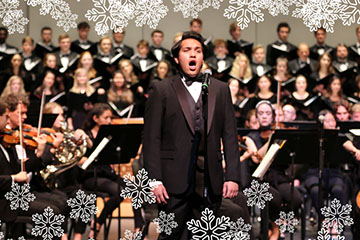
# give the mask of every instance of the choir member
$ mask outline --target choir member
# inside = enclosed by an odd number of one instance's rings
[[[356,62],[349,60],[348,56],[349,56],[348,48],[343,44],[339,44],[336,48],[336,57],[334,61],[333,62],[333,66],[338,74],[340,75],[340,78],[344,92],[344,93],[348,95],[352,95],[355,87],[355,79],[357,68],[358,67]]]
[[[103,96],[105,92],[104,89],[98,89],[97,92],[94,87],[89,84],[89,79],[87,70],[82,68],[78,68],[75,72],[74,80],[74,84],[70,91],[68,95],[68,117],[67,121],[70,129],[77,129],[81,127],[85,119],[88,112],[93,108],[93,104],[99,100],[99,97]]]
[[[332,110],[335,103],[343,103],[348,104],[348,102],[345,97],[342,90],[341,82],[338,76],[334,75],[329,82],[327,90],[327,93],[323,98],[324,103],[326,108]]]
[[[296,46],[288,42],[288,37],[291,30],[289,24],[285,22],[282,22],[278,24],[277,29],[278,40],[273,43],[268,45],[267,48],[266,63],[271,66],[273,66],[276,64],[276,60],[277,58],[282,56],[288,58],[289,61],[295,58],[296,54]]]
[[[254,129],[259,129],[260,127],[259,121],[258,120],[256,116],[256,111],[255,109],[251,109],[250,112],[249,110],[246,116],[245,123],[245,128]]]
[[[158,62],[162,60],[172,61],[170,60],[172,60],[170,51],[161,46],[164,38],[164,34],[163,31],[159,30],[154,30],[151,34],[152,43],[154,43],[150,46],[149,53],[149,58],[153,59],[153,60]]]
[[[233,22],[229,27],[229,32],[231,36],[231,40],[227,40],[227,47],[229,52],[229,56],[233,58],[238,57],[239,53],[243,53],[247,55],[250,60],[251,58],[251,52],[252,46],[253,44],[249,42],[242,39],[241,38],[241,28],[239,27],[237,22]]]
[[[240,84],[238,80],[233,78],[231,78],[228,82],[231,97],[233,106],[234,108],[235,117],[237,122],[237,127],[241,126],[242,118],[241,120],[243,110],[241,106],[241,102],[242,102],[244,98],[240,95]]]
[[[190,22],[190,31],[193,31],[197,33],[201,34],[202,29],[203,25],[203,23],[201,19],[197,18],[196,19],[192,19]],[[207,49],[207,50],[205,53],[204,61],[206,58],[212,56],[213,54],[213,49],[214,49],[212,41],[212,36],[210,36],[206,39],[205,39],[204,43]]]
[[[47,53],[53,53],[53,52],[58,49],[52,44],[52,29],[49,27],[46,26],[41,29],[40,38],[42,39],[36,43],[34,51],[35,55],[36,55],[40,58],[43,59]]]
[[[18,52],[18,49],[15,47],[6,43],[6,41],[8,36],[8,32],[7,28],[3,27],[0,27],[0,53],[3,57],[3,54],[12,55]]]
[[[360,27],[359,25],[356,29],[356,33],[357,39],[356,43],[350,46],[349,47],[349,59],[353,61],[357,62],[358,66],[360,66]]]
[[[41,74],[36,78],[42,80],[44,72],[49,69],[53,71],[55,73],[56,77],[56,88],[61,92],[65,91],[65,86],[64,79],[66,79],[67,83],[67,85],[72,85],[73,83],[73,78],[67,78],[58,71],[58,67],[56,55],[52,53],[47,53],[44,58],[43,62],[43,66],[41,72],[40,70]],[[41,81],[37,80],[36,81],[34,85],[35,88],[41,85]]]
[[[34,54],[33,55],[34,45],[34,41],[31,37],[27,36],[27,37],[23,38],[21,47],[22,51],[21,53],[22,57],[22,65],[26,72],[29,77],[25,80],[27,80],[30,82],[25,82],[25,89],[28,93],[34,89],[34,83],[36,79],[40,72],[42,59],[41,59]]]
[[[276,61],[274,72],[272,77],[273,79],[272,83],[273,81],[272,90],[277,91],[279,81],[281,85],[281,98],[283,98],[289,95],[294,90],[293,81],[295,80],[292,76],[289,71],[288,62],[287,58],[283,57],[279,57]]]
[[[85,51],[88,51],[92,53],[90,54],[96,54],[97,50],[96,44],[88,39],[89,29],[90,31],[90,26],[87,22],[83,21],[85,22],[81,22],[77,25],[78,37],[80,37],[76,40],[72,41],[71,46],[71,50],[79,54],[80,54]]]
[[[137,53],[131,57],[131,62],[134,68],[134,72],[138,77],[139,83],[143,88],[146,92],[147,91],[149,84],[151,76],[152,69],[157,66],[157,62],[150,58],[148,56],[150,50],[148,41],[144,40],[140,40],[137,45]]]
[[[234,78],[239,80],[241,84],[240,88],[241,90],[241,94],[247,97],[255,88],[255,83],[253,77],[249,60],[245,54],[240,53],[235,59],[233,63],[233,65],[229,74],[231,78]]]
[[[114,30],[112,35],[113,39],[113,48],[116,53],[122,53],[124,58],[126,59],[130,59],[134,54],[134,49],[129,46],[123,43],[125,35],[125,29],[121,29],[123,30],[121,32],[117,31]]]
[[[272,71],[272,67],[264,63],[265,57],[265,48],[261,45],[257,45],[253,48],[252,52],[252,56],[253,60],[251,64],[251,68],[253,73],[253,75],[260,77],[271,72]]]
[[[307,80],[305,76],[301,75],[300,75],[296,77],[295,84],[295,91],[291,93],[288,98],[285,99],[284,102],[293,106],[296,110],[296,116],[297,116],[296,120],[310,120],[314,119],[315,116],[321,107],[320,103],[319,99],[320,100],[319,96],[314,96],[307,92]]]
[[[324,54],[325,53],[332,54],[333,48],[325,43],[326,37],[326,31],[324,28],[320,27],[314,33],[314,37],[315,35],[316,42],[310,49],[310,58],[315,59],[313,60],[318,60],[320,56]]]
[[[349,105],[347,105],[343,103],[337,103],[333,105],[333,110],[335,113],[335,117],[337,121],[348,121],[350,120]]]
[[[358,103],[356,104],[354,104],[351,109],[351,120],[356,121],[360,121],[360,104]]]
[[[83,185],[85,189],[95,191],[95,184],[99,186],[98,191],[104,192],[110,195],[110,199],[106,201],[103,209],[100,214],[99,218],[97,219],[96,228],[94,225],[94,221],[91,222],[91,230],[89,234],[89,238],[94,238],[95,231],[98,232],[103,224],[105,223],[107,216],[113,212],[119,205],[123,199],[120,195],[118,188],[122,189],[125,188],[125,184],[122,178],[117,175],[110,164],[105,165],[96,165],[97,182],[95,183],[94,175],[94,166],[90,165],[86,170],[83,177]],[[90,138],[90,140],[93,144],[97,136],[101,125],[109,125],[111,122],[112,113],[111,109],[107,104],[101,103],[97,103],[89,113],[83,125],[83,129]],[[107,147],[107,153],[111,155],[114,159],[118,158],[116,148],[116,146],[110,143]],[[99,158],[100,158],[99,163],[104,158],[100,153]],[[107,159],[107,161],[111,161],[111,159]]]
[[[181,40],[183,32],[178,32],[174,35],[173,40],[173,44],[177,44],[176,43]]]
[[[68,34],[60,34],[58,40],[58,42],[60,49],[54,53],[57,58],[57,60],[58,68],[61,73],[64,73],[72,70],[69,68],[72,68],[73,66],[77,67],[75,63],[78,58],[78,54],[72,51],[71,50],[71,40]]]
[[[332,65],[332,58],[330,54],[326,52],[320,56],[315,70],[310,76],[311,81],[309,85],[309,89],[313,92],[315,93],[319,93],[323,95],[326,93],[326,89],[328,85],[328,82],[330,79],[335,73],[335,71]]]
[[[251,95],[251,98],[248,103],[247,109],[254,109],[258,102],[265,100],[269,101],[271,104],[275,104],[277,100],[276,95],[272,92],[271,87],[271,81],[269,77],[265,75],[262,75],[257,81],[256,89],[255,90],[254,94]]]
[[[295,121],[295,120],[297,117],[296,113],[296,109],[294,108],[295,107],[289,104],[285,104],[282,108],[284,115],[284,120],[282,121],[286,122],[290,122]]]
[[[226,43],[227,42],[223,39],[216,39],[214,42],[214,55],[206,59],[205,63],[211,68],[213,77],[214,77],[222,81],[227,82],[229,78],[229,73],[231,69],[234,59],[228,56],[228,51]]]
[[[168,61],[164,60],[160,60],[157,66],[154,70],[152,76],[151,81],[161,81],[168,77],[169,76],[173,75],[172,74],[171,64]]]
[[[25,90],[23,81],[19,76],[15,75],[14,75],[10,77],[2,93],[1,94],[1,98],[4,99],[9,95],[12,94],[20,94],[24,95],[25,94]]]
[[[89,51],[85,51],[80,54],[80,55],[78,63],[77,68],[83,68],[87,70],[89,75],[89,83],[96,88],[102,87],[103,89],[105,86],[105,84],[103,84],[103,77],[94,67],[94,60],[92,55]]]
[[[297,58],[293,60],[289,61],[289,69],[291,73],[295,76],[301,74],[308,78],[315,69],[316,61],[310,58],[309,59],[310,51],[308,45],[305,43],[301,43],[298,45],[297,54]]]

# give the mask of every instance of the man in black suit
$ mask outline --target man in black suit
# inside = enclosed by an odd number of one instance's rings
[[[289,61],[295,58],[296,56],[296,46],[288,42],[288,37],[290,33],[291,29],[288,23],[284,22],[280,22],[282,23],[279,23],[277,28],[278,40],[273,43],[268,45],[267,47],[267,51],[266,60],[268,65],[273,66],[276,64],[276,59],[281,56],[286,57]]]
[[[12,55],[13,55],[18,52],[18,50],[17,48],[6,43],[6,40],[8,36],[8,32],[6,28],[4,27],[0,27],[0,64],[4,70],[10,63],[10,62]]]
[[[43,59],[46,54],[54,52],[56,49],[56,48],[52,43],[52,29],[49,27],[46,26],[41,29],[41,33],[40,35],[41,41],[37,42],[35,48],[34,52],[39,58]]]
[[[125,35],[125,29],[123,29],[122,32],[117,32],[113,31],[113,50],[117,53],[115,54],[122,53],[123,53],[123,58],[130,59],[134,54],[134,49],[124,44],[123,42]]]
[[[250,60],[251,60],[251,55],[252,47],[253,45],[249,42],[242,39],[241,38],[241,29],[238,25],[237,22],[232,22],[234,23],[230,24],[229,31],[230,34],[232,39],[231,40],[227,40],[227,47],[229,52],[229,56],[235,59],[240,53],[245,53]]]
[[[85,22],[80,22],[77,27],[79,39],[76,40],[71,43],[71,50],[79,54],[80,54],[85,51],[89,51],[92,55],[96,54],[97,51],[96,44],[88,39],[88,34],[90,29],[90,25],[87,22],[83,21]]]
[[[207,143],[208,169],[205,173],[208,191],[207,206],[216,212],[221,202],[222,197],[231,198],[237,195],[240,170],[235,118],[228,85],[211,77],[208,89],[208,127],[207,131],[203,129],[202,103],[201,90],[203,75],[200,70],[204,62],[204,53],[205,47],[202,36],[195,32],[185,32],[181,40],[172,47],[172,53],[178,68],[179,73],[162,81],[157,82],[151,85],[145,111],[144,142],[144,162],[150,178],[158,180],[158,185],[153,191],[160,206],[166,213],[174,213],[178,227],[174,229],[170,236],[161,234],[159,239],[190,239],[190,235],[187,229],[186,222],[193,218],[193,212],[202,208],[204,197],[203,191],[205,187],[200,185],[204,179],[198,176],[200,172],[204,172],[203,166],[204,148],[203,135],[207,133]],[[225,175],[222,168],[221,141],[223,145],[226,163]]]
[[[316,61],[310,58],[309,59],[310,51],[308,45],[305,43],[300,43],[298,46],[297,54],[297,58],[289,62],[289,69],[291,73],[295,76],[300,74],[305,76],[308,80],[309,78],[311,73],[315,71],[316,65]]]
[[[151,35],[151,38],[153,43],[150,47],[149,56],[149,58],[153,59],[153,60],[158,62],[162,60],[166,60],[170,62],[171,60],[171,55],[169,51],[161,46],[164,38],[164,33],[160,30],[154,30]]]
[[[333,48],[325,43],[326,37],[326,30],[323,28],[319,28],[318,30],[314,32],[314,35],[316,39],[316,44],[313,45],[310,49],[310,58],[311,58],[317,61],[321,55],[325,53],[326,52],[332,54],[332,52]]]

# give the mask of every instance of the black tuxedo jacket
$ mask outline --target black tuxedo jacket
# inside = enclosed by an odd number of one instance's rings
[[[134,55],[134,51],[133,48],[130,47],[124,44],[122,48],[118,46],[113,45],[113,49],[116,53],[116,54],[121,52],[125,53],[123,55],[124,58],[129,59]]]
[[[281,46],[283,43],[278,40],[277,41],[267,46],[266,55],[266,63],[271,66],[275,66],[276,64],[276,59],[282,55],[286,57],[289,61],[294,59],[295,57],[296,59],[296,53],[297,47],[294,45],[288,42],[284,43],[287,47],[287,49],[286,53],[278,55],[280,54],[273,51],[272,45]]]
[[[72,65],[69,65],[67,69],[65,70],[67,71],[71,68],[77,69],[76,68],[77,64],[76,63],[71,64],[73,61],[74,59],[79,58],[79,55],[76,53],[72,51],[70,51],[69,58],[69,64],[70,64]],[[64,68],[63,67],[61,61],[60,55],[60,51],[58,51],[54,53],[56,57],[56,60],[58,65],[58,69]]]
[[[144,143],[144,159],[145,167],[149,173],[149,178],[162,181],[169,194],[180,194],[186,192],[190,184],[188,180],[192,146],[194,141],[195,133],[193,117],[186,95],[187,90],[181,80],[178,74],[162,81],[156,82],[151,86],[145,110]],[[221,196],[222,192],[223,181],[232,181],[239,182],[240,176],[239,154],[236,129],[236,123],[228,86],[227,84],[213,78],[211,78],[211,83],[209,87],[208,110],[208,165],[210,180],[210,185],[214,193]],[[222,168],[221,139],[223,143],[226,162],[226,167],[225,176]]]
[[[317,61],[322,54],[319,54],[324,51],[325,52],[329,53],[333,58],[333,52],[334,48],[326,44],[322,45],[324,46],[320,46],[316,44],[310,48],[310,58],[311,58]]]
[[[171,58],[172,59],[170,51],[162,47],[158,48],[162,51],[162,59],[157,59],[155,52],[155,51],[157,48],[153,46],[150,46],[150,50],[148,54],[149,55],[147,56],[155,61],[167,60],[167,61],[171,62]]]
[[[310,66],[308,67],[310,68],[302,70],[300,63],[298,58],[295,59],[289,62],[289,69],[292,74],[292,75],[296,75],[301,74],[308,78],[311,74],[313,72],[316,70],[316,61],[310,58],[310,63],[306,64]]]

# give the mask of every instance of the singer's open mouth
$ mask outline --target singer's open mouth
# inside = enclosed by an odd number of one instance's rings
[[[195,60],[191,60],[189,63],[189,66],[190,70],[194,71],[195,69],[196,71],[196,61]]]

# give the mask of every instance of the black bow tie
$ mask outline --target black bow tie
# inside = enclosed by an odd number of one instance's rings
[[[62,54],[61,57],[69,57],[71,55],[69,54]]]
[[[187,78],[185,81],[185,82],[188,87],[192,85],[193,82],[200,82],[201,84],[202,80],[201,77],[197,77],[195,78]]]

